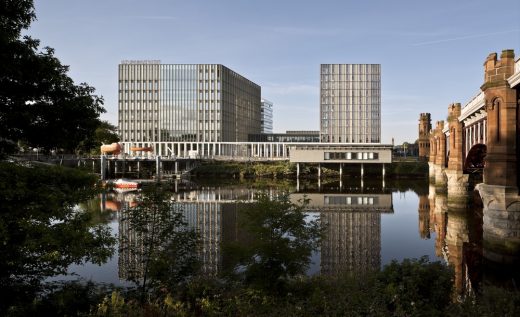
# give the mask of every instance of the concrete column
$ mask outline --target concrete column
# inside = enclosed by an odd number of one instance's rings
[[[161,157],[162,156],[158,155],[156,157],[156,181],[159,182],[161,178]]]
[[[101,180],[105,180],[106,178],[106,168],[107,160],[105,155],[101,155],[100,159],[101,163],[100,161],[101,168],[100,166],[101,177]]]
[[[95,161],[93,158],[92,163],[92,171],[95,172]]]
[[[382,175],[383,181],[385,178],[385,173],[386,173],[385,169],[385,165],[383,162],[382,167]]]
[[[361,178],[365,177],[364,176],[364,166],[362,162],[361,164]]]
[[[318,179],[322,178],[321,177],[321,165],[319,162],[318,167]]]
[[[340,181],[341,181],[343,172],[343,163],[340,163],[339,166]]]
[[[178,172],[178,161],[176,160],[174,164],[175,164],[175,173],[177,176]]]
[[[300,164],[298,163],[296,163],[297,167],[296,165],[297,169],[297,179],[299,179],[300,171]]]

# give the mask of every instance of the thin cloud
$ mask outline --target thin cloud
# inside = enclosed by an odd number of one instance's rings
[[[513,33],[520,32],[520,29],[512,29],[510,30],[502,31],[489,33],[479,34],[470,35],[458,37],[442,39],[438,40],[429,41],[412,44],[412,46],[420,46],[437,44],[447,42],[462,40],[478,38],[486,37],[503,34]]]
[[[277,26],[271,27],[266,28],[267,31],[279,34],[291,36],[334,36],[339,35],[344,33],[344,29],[334,28],[314,28],[304,27],[282,26]]]
[[[176,20],[177,18],[178,17],[170,16],[127,16],[127,18],[135,19],[152,20]]]

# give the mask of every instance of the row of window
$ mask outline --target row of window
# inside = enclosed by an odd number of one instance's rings
[[[373,205],[378,203],[378,197],[360,197],[340,196],[325,196],[324,199],[324,204],[327,205]]]
[[[379,157],[379,153],[375,152],[325,152],[324,155],[324,159],[327,160],[377,160]]]

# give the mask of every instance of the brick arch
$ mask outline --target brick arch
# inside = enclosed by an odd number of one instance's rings
[[[464,164],[464,173],[471,173],[475,172],[482,171],[484,167],[484,159],[487,153],[487,146],[484,144],[475,144],[470,150],[467,155]]]

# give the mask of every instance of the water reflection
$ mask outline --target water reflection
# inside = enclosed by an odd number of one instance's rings
[[[394,258],[415,257],[430,253],[431,260],[436,260],[434,255],[453,266],[455,274],[454,284],[456,295],[461,296],[475,291],[484,283],[492,283],[496,285],[510,285],[519,279],[515,268],[492,262],[483,258],[484,249],[491,250],[494,246],[483,243],[482,208],[480,199],[467,199],[467,205],[454,204],[449,201],[447,194],[426,183],[387,183],[385,189],[379,184],[366,183],[364,187],[354,183],[311,183],[302,182],[292,185],[276,183],[271,185],[245,184],[201,187],[193,184],[189,186],[177,184],[171,196],[184,214],[189,225],[199,231],[203,245],[199,254],[203,262],[203,272],[213,277],[234,264],[219,248],[222,243],[236,241],[247,241],[251,238],[239,225],[243,222],[240,205],[252,203],[260,192],[273,196],[289,192],[293,202],[305,197],[309,199],[308,213],[320,216],[327,229],[325,238],[322,242],[320,252],[314,255],[311,272],[327,275],[333,275],[345,272],[360,275],[379,268]],[[127,209],[136,203],[139,192],[106,194],[100,203],[103,208],[116,211],[120,219]],[[119,256],[119,276],[123,281],[140,270],[133,264],[142,262],[123,251]],[[119,220],[118,235],[138,244],[140,239],[129,237],[127,224]]]
[[[322,241],[320,255],[313,265],[316,271],[329,275],[345,272],[360,274],[379,269],[381,265],[381,213],[393,213],[392,197],[391,193],[385,193],[380,189],[373,188],[367,193],[361,193],[361,188],[353,188],[357,193],[341,192],[339,187],[319,188],[320,192],[315,192],[311,186],[304,191],[290,194],[290,201],[295,202],[304,198],[311,200],[306,210],[310,214],[319,215],[326,226],[326,235]],[[192,190],[183,190],[172,194],[171,198],[182,212],[188,225],[199,232],[202,244],[199,256],[202,261],[202,273],[213,277],[220,272],[229,269],[233,264],[221,251],[220,246],[222,242],[243,241],[249,239],[248,233],[240,228],[241,206],[253,202],[260,193],[275,196],[285,192],[274,187],[260,188],[230,187],[204,187]],[[129,224],[125,215],[129,207],[135,205],[138,193],[134,192],[105,194],[104,208],[118,211],[120,215],[119,220],[119,232],[120,244],[124,240],[129,245],[122,246],[119,256],[119,278],[123,280],[139,278],[143,268],[139,266],[143,263],[132,250],[139,247],[142,240],[129,230]]]
[[[426,213],[425,209],[429,207],[429,231],[434,232],[436,237],[435,246],[436,254],[452,266],[455,274],[454,289],[457,296],[463,296],[473,293],[486,284],[491,284],[503,287],[510,287],[515,285],[518,278],[518,271],[513,267],[503,263],[493,263],[483,257],[483,213],[482,202],[477,192],[469,192],[464,199],[450,200],[446,193],[435,189],[431,184],[428,199],[428,207],[426,203],[426,198],[420,198],[421,203],[419,210],[419,219],[427,219],[421,214]],[[424,226],[420,226],[421,235],[427,236]]]

